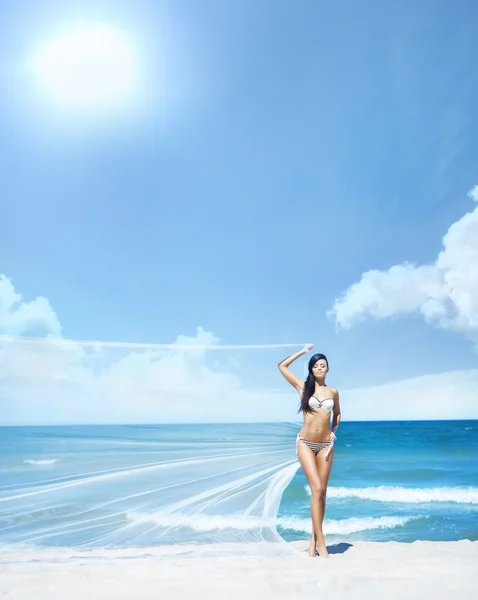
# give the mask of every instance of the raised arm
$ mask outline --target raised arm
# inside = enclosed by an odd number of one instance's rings
[[[299,357],[304,355],[313,348],[313,344],[306,344],[303,349],[296,353],[284,359],[278,363],[278,367],[281,373],[289,383],[301,393],[305,382],[290,371],[289,366]]]

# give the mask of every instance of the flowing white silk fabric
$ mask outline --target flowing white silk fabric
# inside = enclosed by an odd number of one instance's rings
[[[295,438],[299,425],[295,423],[248,424],[183,425],[55,427],[25,428],[21,430],[0,429],[5,452],[0,484],[0,543],[102,549],[148,547],[160,547],[188,551],[195,547],[222,554],[226,548],[234,554],[281,554],[295,552],[292,546],[284,541],[277,531],[277,517],[282,495],[299,467],[295,451]],[[236,386],[234,377],[219,368],[215,372],[204,360],[205,347],[154,345],[129,345],[51,340],[18,339],[0,335],[0,393],[10,402],[5,409],[26,396],[32,411],[44,410],[53,421],[73,410],[79,420],[86,410],[98,409],[101,416],[102,401],[121,407],[147,402],[156,407],[160,423],[165,400],[183,412],[185,420],[191,410],[208,411],[208,395],[201,391],[201,386],[219,386],[219,393],[227,397],[227,390]],[[216,346],[207,348],[234,350],[253,346]],[[8,463],[9,456],[24,456],[22,463]],[[177,389],[191,381],[193,386],[177,395]],[[235,403],[240,402],[241,388],[234,390]],[[177,381],[179,367],[189,376]],[[172,372],[173,384],[170,389],[164,387]],[[119,358],[111,353],[119,351],[128,352]]]

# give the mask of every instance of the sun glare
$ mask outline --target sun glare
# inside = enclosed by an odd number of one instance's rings
[[[116,108],[120,106],[130,104],[138,92],[138,62],[132,47],[114,29],[96,26],[78,30],[52,40],[36,51],[29,62],[40,91],[49,101],[62,108],[88,111],[92,110]]]

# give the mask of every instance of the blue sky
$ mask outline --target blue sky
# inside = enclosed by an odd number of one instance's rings
[[[170,343],[180,335],[194,337],[199,326],[226,344],[312,342],[332,359],[331,383],[347,390],[367,389],[417,377],[451,375],[437,387],[449,389],[457,370],[474,377],[478,325],[461,313],[451,318],[421,310],[426,296],[388,306],[417,284],[416,272],[406,273],[398,288],[386,277],[378,309],[357,297],[349,298],[347,328],[339,330],[328,312],[364,273],[403,264],[430,265],[436,261],[448,229],[477,207],[467,194],[478,183],[477,138],[478,72],[474,63],[478,9],[474,2],[424,1],[419,3],[278,1],[60,2],[31,0],[0,7],[0,59],[3,92],[0,99],[2,182],[2,234],[0,238],[0,270],[27,303],[44,296],[67,338]],[[99,22],[125,32],[140,55],[145,97],[137,109],[115,117],[58,113],[37,94],[22,65],[35,47],[78,23]],[[262,385],[289,393],[274,367],[282,352],[241,353],[241,380],[256,388]],[[478,281],[472,259],[457,288],[470,306],[478,306]],[[4,317],[0,329],[8,334],[45,335],[45,325],[27,328]],[[454,265],[461,264],[461,253],[478,252],[473,235],[454,241]],[[472,381],[467,401],[455,416],[478,416]],[[444,310],[454,293],[432,300]],[[391,410],[384,417],[402,417]],[[352,416],[360,413],[357,399]]]

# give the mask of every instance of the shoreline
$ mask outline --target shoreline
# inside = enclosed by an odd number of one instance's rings
[[[208,555],[195,546],[181,547],[181,556],[170,547],[167,554],[161,553],[162,547],[110,550],[110,556],[98,557],[99,551],[89,550],[0,548],[0,595],[11,595],[20,600],[30,600],[34,589],[36,600],[59,599],[67,596],[72,600],[128,599],[140,597],[144,600],[156,599],[160,593],[179,600],[198,596],[210,600],[228,597],[267,600],[298,597],[302,594],[327,594],[327,600],[343,598],[346,593],[352,593],[353,599],[410,599],[433,593],[434,600],[449,599],[451,593],[460,593],[462,600],[475,598],[478,584],[478,541],[462,540],[450,542],[355,542],[329,545],[329,551],[337,549],[328,559],[307,557],[308,542],[302,541],[290,544],[297,552],[288,556],[254,556]],[[237,544],[230,544],[230,550],[236,549]]]

